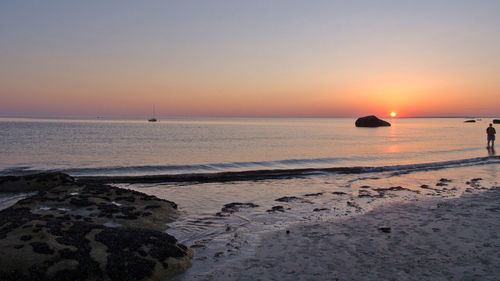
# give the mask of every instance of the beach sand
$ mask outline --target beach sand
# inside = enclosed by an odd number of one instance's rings
[[[207,280],[455,280],[500,280],[500,186],[490,186],[490,190],[481,192],[465,193],[460,198],[419,200],[414,202],[394,202],[381,205],[363,215],[341,219],[330,222],[297,225],[286,230],[270,233],[263,237],[261,243],[252,257],[232,262],[206,276]]]

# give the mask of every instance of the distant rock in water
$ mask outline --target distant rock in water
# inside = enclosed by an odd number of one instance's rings
[[[494,119],[493,122],[495,124],[500,124],[500,119]]]
[[[467,120],[463,122],[467,123],[474,123],[477,121],[475,120]]]
[[[391,124],[390,123],[380,119],[373,115],[368,116],[362,117],[361,117],[356,120],[355,125],[357,127],[374,127],[387,126],[391,126]]]

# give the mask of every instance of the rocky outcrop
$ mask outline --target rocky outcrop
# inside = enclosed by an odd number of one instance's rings
[[[45,191],[55,187],[59,185],[60,186],[70,184],[74,182],[73,178],[66,174],[60,173],[42,173],[40,174],[23,176],[23,177],[10,176],[0,177],[0,192],[16,193],[19,192]]]
[[[253,203],[246,203],[232,202],[234,203],[225,204],[223,208],[222,207],[221,212],[216,213],[216,215],[222,217],[226,217],[238,211],[243,208],[255,208],[260,206]]]
[[[464,123],[474,123],[477,121],[475,120],[468,120],[464,121]]]
[[[500,124],[500,119],[494,119],[493,122],[495,124]]]
[[[358,118],[355,123],[355,126],[358,127],[374,127],[387,126],[391,126],[391,124],[390,123],[380,119],[373,115],[369,116],[367,116]]]
[[[279,205],[278,206],[274,206],[270,209],[265,212],[285,212],[285,210],[283,206]]]
[[[275,199],[275,201],[280,202],[286,202],[290,203],[292,202],[303,203],[307,203],[312,204],[312,202],[308,200],[294,196],[284,196],[286,197],[281,197],[277,199]]]
[[[177,204],[138,192],[105,185],[78,183],[65,174],[43,174],[21,178],[14,177],[0,178],[0,190],[15,189],[16,183],[20,184],[22,190],[38,190],[38,194],[20,201],[13,206],[0,212],[0,280],[163,280],[189,269],[192,250],[177,242],[174,237],[164,232],[167,228],[166,223],[174,220],[178,217]]]

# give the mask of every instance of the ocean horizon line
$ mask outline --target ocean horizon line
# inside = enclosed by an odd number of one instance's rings
[[[374,114],[365,114],[367,115],[351,116],[200,116],[159,116],[156,118],[165,120],[172,119],[346,119],[363,117],[364,116],[375,115],[381,118],[396,119],[419,119],[428,118],[437,119],[441,118],[460,119],[470,119],[493,118],[500,118],[500,116],[399,116],[395,117],[387,116],[381,116]],[[16,116],[9,116],[5,115],[0,117],[0,119],[24,119],[69,120],[107,120],[111,121],[116,120],[129,120],[133,121],[140,120],[145,120],[149,118],[146,116],[71,116],[23,116],[22,115]]]

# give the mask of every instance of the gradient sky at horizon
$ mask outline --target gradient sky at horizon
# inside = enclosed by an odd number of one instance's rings
[[[0,116],[112,116],[148,117],[155,103],[157,116],[319,117],[351,117],[373,114],[385,117],[393,110],[400,116],[499,116],[500,94],[500,1],[404,1],[260,1],[17,1],[5,0],[0,2]]]

